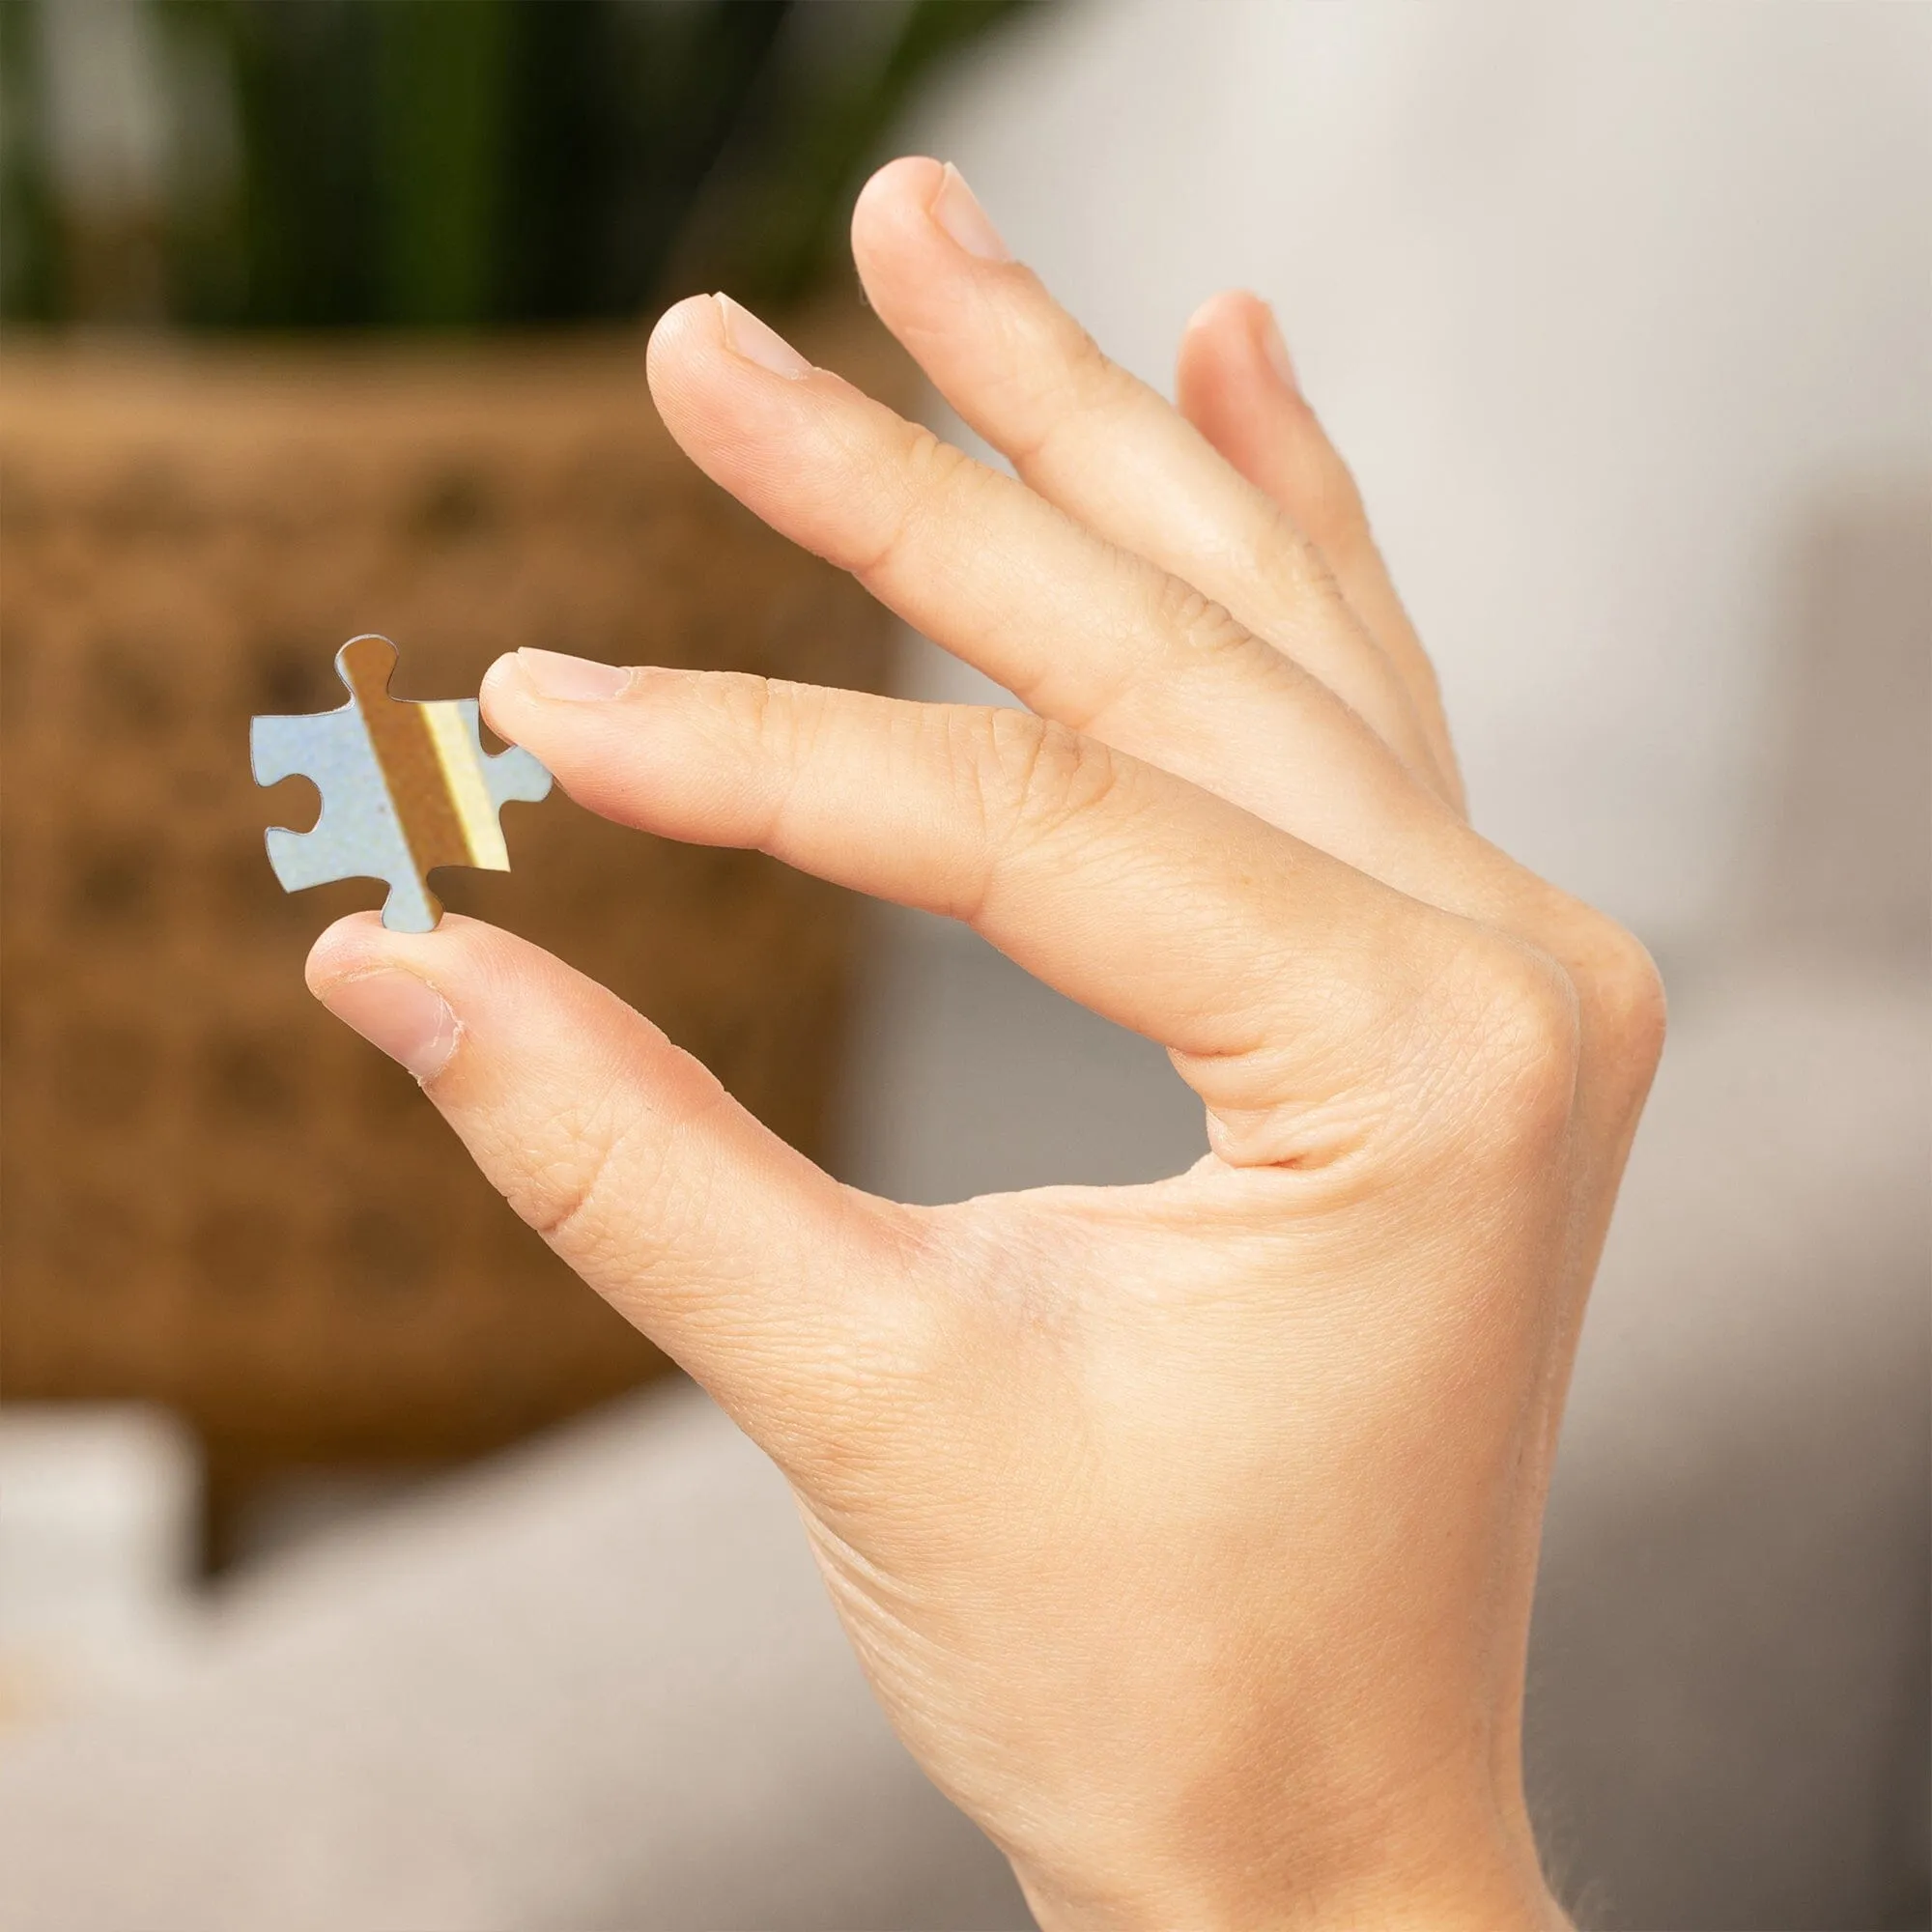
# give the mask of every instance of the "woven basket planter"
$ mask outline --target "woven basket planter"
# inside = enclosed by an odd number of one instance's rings
[[[637,1383],[658,1358],[509,1213],[404,1075],[318,1009],[300,983],[305,946],[331,917],[382,899],[367,881],[283,896],[262,852],[266,823],[308,823],[315,804],[300,781],[258,791],[246,766],[249,714],[329,708],[343,700],[329,660],[346,637],[374,629],[403,646],[398,696],[470,695],[496,653],[527,643],[622,662],[726,667],[877,689],[888,640],[882,613],[845,579],[784,544],[709,484],[674,450],[650,407],[635,339],[550,347],[152,353],[29,346],[0,357],[0,727],[4,727],[4,1114],[0,1114],[0,1395],[26,1398],[152,1397],[191,1418],[224,1485],[293,1465],[449,1458],[483,1450]],[[440,873],[446,903],[524,933],[614,988],[703,1058],[764,1121],[808,1151],[823,1143],[847,996],[854,910],[846,895],[754,855],[686,847],[608,827],[559,795],[505,812],[512,874]],[[820,356],[875,389],[904,385],[904,366],[867,324],[807,337]]]

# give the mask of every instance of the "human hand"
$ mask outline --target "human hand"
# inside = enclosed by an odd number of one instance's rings
[[[1581,1309],[1663,1024],[1655,969],[1628,934],[1524,871],[1469,831],[1432,676],[1370,539],[1351,482],[1294,385],[1265,309],[1240,295],[1210,301],[1183,339],[1178,412],[1108,362],[999,242],[954,174],[908,159],[875,176],[855,212],[854,249],[870,301],[966,421],[1014,461],[1018,481],[980,467],[800,357],[736,304],[696,297],[659,323],[648,376],[672,435],[724,488],[1025,699],[1032,712],[922,705],[724,674],[604,668],[528,651],[500,660],[482,688],[485,715],[593,810],[665,836],[759,849],[849,887],[964,919],[1037,976],[1164,1046],[1205,1103],[1211,1152],[1185,1175],[1147,1187],[1059,1187],[915,1209],[843,1188],[767,1132],[643,1018],[532,946],[459,918],[419,938],[350,919],[316,945],[309,981],[336,1012],[408,1065],[507,1199],[586,1280],[701,1380],[787,1474],[837,1608],[892,1719],[932,1777],[1007,1851],[1044,1926],[1540,1926],[1561,1922],[1541,1880],[1520,1787],[1520,1705],[1540,1519]]]

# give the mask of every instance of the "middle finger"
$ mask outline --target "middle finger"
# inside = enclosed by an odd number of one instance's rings
[[[1097,533],[1193,585],[1343,697],[1433,789],[1452,792],[1404,670],[1351,608],[1323,556],[1271,497],[1234,468],[1167,400],[1107,357],[1029,270],[1009,260],[957,173],[926,158],[905,158],[878,171],[860,197],[853,218],[853,253],[871,304],[966,422],[1008,457],[1028,486]]]

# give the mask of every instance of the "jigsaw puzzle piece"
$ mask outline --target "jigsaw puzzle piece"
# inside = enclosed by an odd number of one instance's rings
[[[394,699],[387,692],[399,654],[388,639],[371,636],[352,639],[336,656],[337,672],[353,697],[340,711],[309,717],[257,718],[250,728],[256,780],[264,785],[297,773],[311,778],[324,792],[323,813],[310,833],[275,828],[267,835],[270,863],[285,891],[358,875],[382,879],[392,887],[382,917],[390,929],[427,932],[439,923],[442,908],[426,884],[429,871],[445,864],[507,870],[510,863],[497,813],[507,801],[538,801],[549,794],[551,776],[538,760],[517,747],[492,755],[482,748],[475,699],[418,702]]]

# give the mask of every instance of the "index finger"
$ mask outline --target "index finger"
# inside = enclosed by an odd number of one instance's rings
[[[650,669],[611,675],[594,698],[587,666],[527,650],[497,661],[482,686],[492,727],[535,752],[578,801],[614,820],[685,840],[755,847],[838,884],[964,920],[1035,975],[1109,1018],[1163,1043],[1224,1128],[1215,1145],[1239,1165],[1330,1159],[1331,1102],[1394,1092],[1422,1061],[1416,1032],[1430,1030],[1445,990],[1496,935],[1407,897],[1186,781],[1048,722],[1013,710],[920,704],[741,675]],[[1349,1106],[1350,1132],[1374,1116]]]

